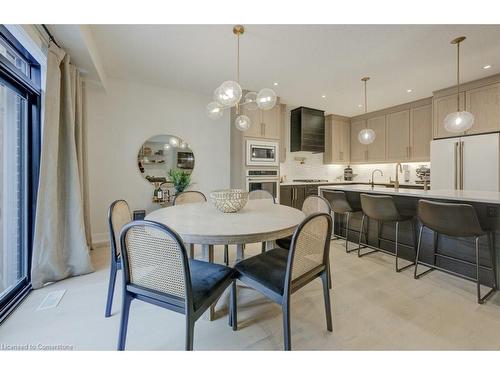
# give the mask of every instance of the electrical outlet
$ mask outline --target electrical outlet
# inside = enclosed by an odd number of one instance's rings
[[[487,206],[486,211],[487,209],[487,217],[493,218],[497,217],[497,208],[494,206]]]

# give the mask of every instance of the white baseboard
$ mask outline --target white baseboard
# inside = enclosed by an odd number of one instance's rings
[[[109,246],[109,235],[106,231],[105,233],[93,233],[92,236],[92,245],[94,249],[97,248],[105,247]]]

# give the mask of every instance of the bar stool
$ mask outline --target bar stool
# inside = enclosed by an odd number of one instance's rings
[[[345,192],[341,191],[329,191],[328,194],[329,201],[332,208],[331,210],[333,214],[335,223],[335,218],[344,217],[344,221],[345,223],[344,227],[345,237],[340,235],[335,235],[331,238],[335,240],[340,239],[345,239],[345,250],[347,254],[358,249],[356,248],[349,250],[348,245],[349,223],[351,214],[361,211],[354,211],[351,206],[347,200]],[[341,220],[338,220],[339,226],[339,233],[342,233],[342,225]]]
[[[400,268],[399,265],[399,245],[398,241],[399,231],[399,224],[402,222],[407,222],[410,224],[413,244],[410,246],[415,250],[415,234],[414,230],[413,217],[400,214],[396,206],[392,196],[378,195],[360,194],[363,215],[361,223],[361,227],[359,236],[358,251],[358,258],[378,251],[395,256],[395,269],[397,273],[414,265],[414,262]],[[366,217],[378,221],[378,247],[369,246],[367,242],[368,233],[365,233],[366,247],[374,249],[361,255],[361,245],[362,235],[364,231],[364,223]],[[387,223],[395,223],[395,241],[385,239],[381,237],[383,225]],[[381,240],[395,243],[395,253],[380,248]]]
[[[418,205],[418,217],[422,224],[419,233],[414,278],[417,279],[421,276],[435,269],[472,281],[476,282],[477,288],[477,300],[480,305],[497,290],[496,262],[495,249],[493,245],[493,235],[492,231],[484,229],[480,224],[475,210],[471,205],[465,204],[444,203],[425,200],[419,200]],[[437,249],[438,235],[441,234],[452,237],[473,237],[475,241],[475,262],[471,262],[450,256],[438,253]],[[434,264],[429,264],[419,260],[423,228],[428,228],[435,232],[434,241]],[[438,256],[447,259],[457,261],[464,264],[474,265],[476,269],[476,278],[471,277],[464,275],[436,266],[436,260]],[[492,267],[485,267],[480,265],[479,260],[479,239],[483,236],[487,236]],[[480,268],[486,269],[493,272],[493,287],[481,298]],[[417,268],[419,264],[431,268],[419,274],[417,272]]]

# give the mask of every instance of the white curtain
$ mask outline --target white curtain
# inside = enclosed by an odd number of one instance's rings
[[[40,172],[32,263],[32,288],[40,288],[46,283],[92,272],[89,250],[90,238],[90,225],[84,221],[88,221],[87,176],[86,153],[86,138],[84,108],[84,92],[82,80],[78,71],[70,62],[69,56],[61,49],[51,43],[48,53],[44,124],[42,146]]]

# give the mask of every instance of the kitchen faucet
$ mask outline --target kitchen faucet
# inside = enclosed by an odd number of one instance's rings
[[[372,171],[371,176],[371,182],[370,182],[372,189],[374,186],[374,173],[376,172],[380,172],[380,175],[383,176],[383,171],[379,169],[376,169]]]
[[[396,165],[395,181],[394,179],[394,181],[390,179],[390,183],[394,184],[394,188],[397,189],[399,189],[399,185],[398,170],[398,166],[399,168],[399,172],[403,172],[401,163],[398,162]]]

